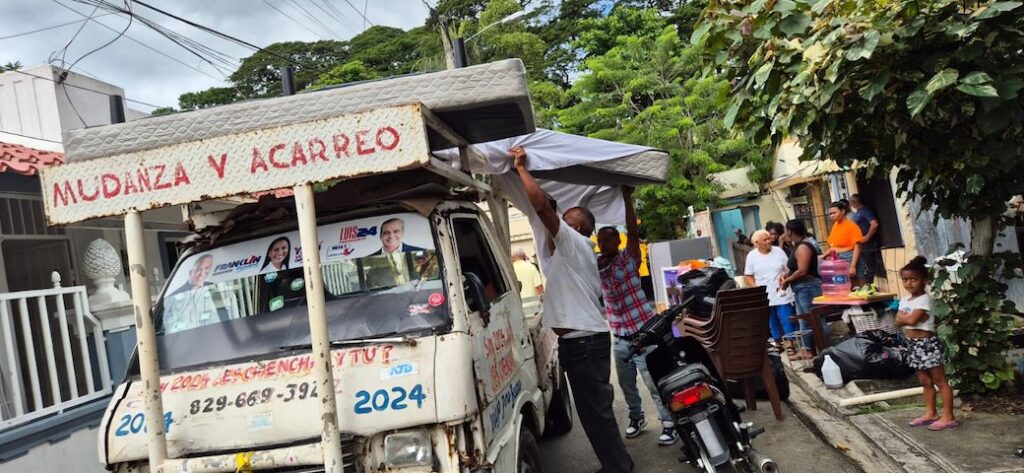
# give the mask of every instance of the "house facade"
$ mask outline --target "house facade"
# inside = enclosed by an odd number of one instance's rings
[[[42,168],[64,164],[62,135],[65,130],[111,124],[111,100],[123,100],[125,90],[104,82],[47,65],[43,65],[0,74],[0,470],[26,472],[73,471],[102,472],[95,448],[99,421],[110,394],[110,386],[120,380],[135,343],[130,303],[122,289],[128,286],[123,221],[118,218],[99,219],[65,227],[48,226],[43,211],[44,194],[37,175]],[[189,234],[182,208],[172,207],[144,213],[147,259],[155,264],[150,283],[154,296],[178,257],[176,242]],[[125,108],[127,120],[142,119],[146,114]]]

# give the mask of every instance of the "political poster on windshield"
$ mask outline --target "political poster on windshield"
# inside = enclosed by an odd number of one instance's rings
[[[270,235],[193,254],[181,263],[171,281],[169,294],[214,283],[302,267],[302,248],[297,230],[283,233]],[[321,264],[373,256],[384,256],[394,254],[434,250],[434,243],[428,219],[416,213],[398,213],[323,225],[318,228]]]

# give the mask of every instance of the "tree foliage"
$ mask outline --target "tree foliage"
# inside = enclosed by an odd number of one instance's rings
[[[308,89],[314,90],[333,85],[337,85],[354,82],[377,79],[381,78],[381,74],[376,70],[370,68],[364,63],[358,60],[354,60],[335,67],[326,73],[320,76]]]
[[[314,42],[283,42],[273,44],[243,59],[239,67],[229,78],[245,98],[276,96],[282,94],[280,69],[285,66],[292,66],[295,70],[295,85],[297,90],[302,90],[335,65],[342,64],[349,59],[350,49],[345,41],[323,40]]]
[[[734,135],[724,124],[723,118],[729,87],[725,81],[701,77],[699,51],[683,44],[674,25],[670,25],[654,9],[638,10],[619,7],[611,16],[595,22],[581,40],[583,51],[594,51],[584,63],[586,68],[569,92],[576,103],[558,114],[558,121],[565,131],[603,139],[646,145],[668,151],[671,156],[668,184],[641,187],[636,194],[639,204],[638,212],[649,239],[675,238],[681,233],[680,220],[689,204],[701,209],[716,201],[719,189],[709,178],[709,174],[747,163],[758,164],[768,159],[766,148]],[[606,38],[614,34],[613,43],[608,47]],[[615,33],[633,31],[633,35]]]
[[[8,62],[0,66],[0,73],[19,70],[23,67],[22,63],[19,61],[12,62]]]
[[[705,51],[710,72],[722,74],[735,85],[727,120],[743,128],[754,139],[797,137],[804,147],[806,159],[820,154],[844,164],[866,163],[882,171],[897,168],[900,193],[915,195],[939,216],[972,220],[972,249],[980,260],[960,269],[977,273],[963,278],[957,290],[966,291],[964,297],[997,303],[970,306],[972,313],[959,313],[957,299],[944,301],[954,311],[948,320],[959,321],[950,332],[951,354],[961,388],[976,390],[978,380],[1002,371],[1004,360],[994,364],[999,345],[968,349],[973,340],[960,328],[965,322],[978,324],[972,328],[993,333],[1003,329],[990,314],[999,308],[1006,287],[997,279],[1010,274],[991,261],[1010,264],[1010,259],[991,259],[995,232],[1006,209],[1005,201],[1024,186],[1024,110],[1020,91],[1024,88],[1024,7],[1017,1],[807,0],[718,0],[706,11],[691,40]],[[999,297],[988,297],[994,289]]]

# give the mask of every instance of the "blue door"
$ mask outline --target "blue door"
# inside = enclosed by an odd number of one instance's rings
[[[714,228],[717,243],[721,256],[733,262],[731,252],[731,245],[736,240],[735,231],[739,229],[749,236],[744,224],[743,214],[741,209],[733,209],[729,210],[712,212],[712,221]]]

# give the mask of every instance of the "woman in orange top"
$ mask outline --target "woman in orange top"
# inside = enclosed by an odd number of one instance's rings
[[[847,217],[848,205],[842,202],[834,202],[829,206],[828,213],[833,222],[833,226],[827,240],[831,251],[835,251],[838,257],[850,263],[850,276],[855,277],[860,249],[859,245],[863,237],[862,233],[858,225]]]

